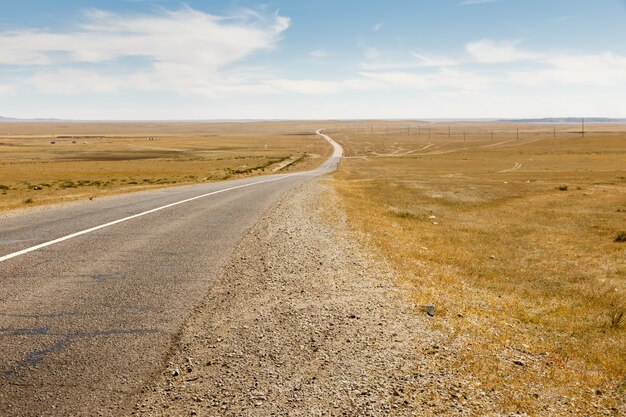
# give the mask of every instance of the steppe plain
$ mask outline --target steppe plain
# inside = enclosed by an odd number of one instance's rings
[[[625,412],[626,378],[626,247],[620,236],[626,236],[626,125],[589,124],[584,135],[579,125],[556,124],[390,121],[326,121],[318,122],[208,123],[0,123],[0,211],[152,188],[312,168],[329,156],[330,148],[313,133],[320,128],[343,145],[346,155],[337,173],[321,181],[337,198],[319,199],[319,205],[330,204],[329,213],[341,212],[352,238],[376,261],[390,267],[392,284],[401,291],[406,304],[420,319],[417,323],[437,335],[436,343],[422,340],[430,334],[423,329],[401,334],[413,342],[414,350],[450,374],[463,374],[463,389],[447,389],[432,413],[452,410],[437,407],[448,400],[460,414],[474,412],[539,415],[618,415]],[[201,327],[201,310],[190,321],[190,327]],[[409,401],[424,402],[427,395],[405,396]],[[480,401],[482,395],[489,408],[465,403]],[[416,361],[416,374],[430,367]],[[356,302],[340,308],[366,308]],[[325,221],[332,225],[337,217],[327,216]],[[257,275],[263,278],[263,264]],[[349,285],[360,277],[355,273]],[[170,368],[163,372],[171,378]]]
[[[254,175],[303,170],[316,166],[329,155],[330,150],[315,134],[315,129],[300,129],[299,124],[254,123],[79,123],[47,122],[13,123],[0,123],[0,211],[32,205],[39,205],[159,187],[240,178]]]
[[[501,411],[524,411],[532,415],[546,415],[546,404],[570,404],[563,412],[578,414],[618,414],[617,406],[624,403],[626,384],[626,334],[624,314],[626,307],[626,248],[622,238],[626,225],[626,125],[589,124],[583,136],[581,125],[480,123],[433,124],[424,123],[417,127],[390,128],[365,125],[328,132],[345,147],[347,158],[333,181],[342,198],[352,227],[364,233],[379,254],[393,264],[398,282],[406,286],[415,305],[435,305],[436,313],[431,325],[450,335],[449,343],[460,348],[454,367],[474,376],[477,390],[497,393]]]

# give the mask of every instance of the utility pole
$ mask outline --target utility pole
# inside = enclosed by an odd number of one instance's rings
[[[466,133],[464,130],[463,134],[464,142],[466,141]]]
[[[556,140],[556,128],[553,128],[553,140]]]
[[[585,135],[585,119],[583,116],[582,121],[582,136],[584,139]]]
[[[491,139],[492,143],[494,139],[494,133],[495,132],[491,131]]]
[[[449,124],[448,129],[448,138],[452,137],[451,136],[451,127]]]

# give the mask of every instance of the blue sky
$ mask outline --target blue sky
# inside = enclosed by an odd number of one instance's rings
[[[590,116],[626,117],[626,0],[227,0],[89,0],[25,0],[0,3],[0,115],[16,117],[44,117],[88,119],[370,118],[511,117]]]

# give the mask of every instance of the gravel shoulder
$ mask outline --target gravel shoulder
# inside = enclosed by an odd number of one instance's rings
[[[405,298],[403,290],[394,284],[391,268],[373,257],[350,232],[328,179],[311,181],[288,193],[243,239],[232,259],[203,302],[187,321],[172,352],[166,369],[133,400],[132,414],[146,416],[230,416],[395,415],[495,415],[485,394],[473,388],[473,382],[448,366],[451,356],[459,354],[444,335],[427,324],[429,317]]]

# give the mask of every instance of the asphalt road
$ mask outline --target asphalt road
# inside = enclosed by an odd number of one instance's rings
[[[330,137],[318,132],[335,147],[333,156],[316,170],[303,173],[277,175],[143,192],[9,214],[0,218],[0,377],[0,416],[71,415],[110,415],[119,413],[132,394],[137,392],[154,373],[162,371],[167,354],[182,324],[222,270],[239,241],[282,194],[313,177],[334,170],[342,154],[341,148]]]

